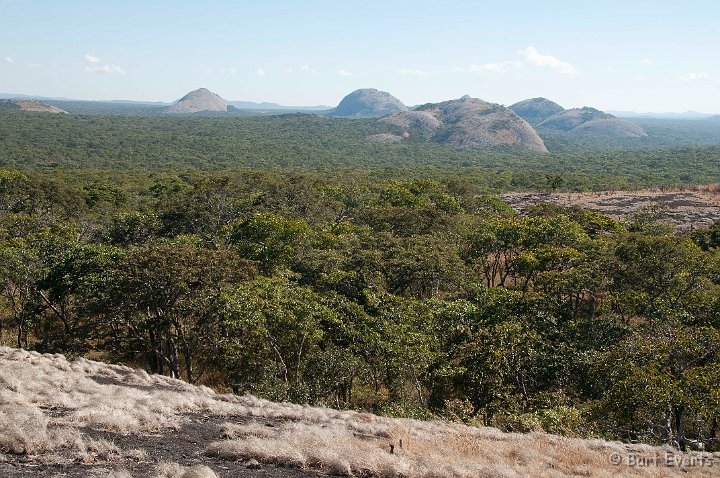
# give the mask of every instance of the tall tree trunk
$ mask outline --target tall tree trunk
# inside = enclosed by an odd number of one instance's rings
[[[179,360],[177,346],[174,339],[169,331],[166,333],[166,338],[168,350],[169,365],[171,377],[178,379],[180,378],[179,367]]]

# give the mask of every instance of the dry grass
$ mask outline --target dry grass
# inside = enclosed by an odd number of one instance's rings
[[[668,467],[662,466],[633,467],[626,464],[629,456],[658,457],[663,463],[666,450],[647,446],[567,438],[544,434],[508,434],[492,428],[478,428],[438,421],[428,422],[380,417],[369,414],[270,402],[250,396],[241,397],[217,394],[209,389],[119,366],[107,365],[82,359],[70,362],[57,355],[46,355],[0,347],[0,452],[31,455],[51,454],[61,449],[69,449],[86,460],[113,462],[119,458],[139,461],[149,459],[141,450],[124,451],[111,442],[91,439],[81,432],[88,428],[126,434],[161,433],[180,428],[188,413],[226,417],[216,442],[197,445],[208,455],[235,460],[257,460],[261,462],[350,476],[403,477],[565,477],[570,476],[707,477],[720,475],[720,454],[681,455],[687,461],[701,456],[715,461],[715,466]],[[176,464],[159,464],[154,476],[165,478],[179,478],[191,471]],[[622,458],[620,466],[609,463],[614,453]],[[233,417],[243,417],[239,424]]]
[[[392,477],[509,477],[628,476],[663,477],[680,476],[717,476],[718,468],[695,467],[682,470],[664,467],[641,467],[617,466],[609,463],[614,453],[626,464],[629,456],[655,457],[663,462],[666,450],[645,446],[630,447],[620,443],[573,439],[544,434],[508,434],[492,428],[476,428],[441,422],[421,422],[343,413],[335,416],[329,415],[325,420],[287,421],[280,426],[271,428],[253,423],[244,426],[228,422],[223,428],[229,440],[216,442],[209,446],[207,452],[230,459],[256,459],[262,462],[319,470],[336,475]]]

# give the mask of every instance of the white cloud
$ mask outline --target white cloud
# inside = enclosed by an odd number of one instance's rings
[[[42,64],[36,63],[32,63],[27,65],[27,68],[32,69],[38,69],[42,68]]]
[[[709,75],[703,72],[699,73],[691,72],[686,74],[679,77],[679,80],[683,82],[689,82],[696,81],[705,80],[709,79]]]
[[[307,63],[296,67],[292,67],[284,68],[282,71],[286,73],[293,73],[297,72],[306,73],[311,73],[315,75],[319,74],[319,71],[315,68],[309,63]]]
[[[478,71],[494,72],[499,73],[505,72],[512,69],[522,68],[522,63],[518,61],[510,61],[502,62],[490,63],[482,65],[471,65],[471,69],[472,68]]]
[[[318,74],[318,73],[317,69],[313,68],[311,64],[309,63],[302,65],[299,68],[300,71],[304,72],[308,72],[314,74]]]
[[[83,59],[85,62],[95,64],[100,63],[100,58],[97,57],[89,54],[85,54],[87,55],[84,55]]]
[[[123,68],[117,65],[111,64],[110,65],[94,66],[89,66],[85,67],[85,72],[89,74],[119,74],[123,75],[127,73]]]
[[[422,70],[414,69],[402,69],[397,71],[398,74],[405,75],[422,77],[426,77],[431,76],[431,73]]]
[[[237,71],[236,69],[231,67],[231,68],[228,69],[228,73],[233,76],[237,73]]]
[[[531,46],[517,53],[523,58],[525,63],[543,67],[548,67],[565,74],[575,75],[578,71],[568,62],[559,59],[553,56],[542,54],[534,47]]]
[[[638,63],[645,65],[652,65],[655,63],[653,59],[648,58],[645,58],[638,60]]]
[[[484,72],[503,73],[515,69],[522,68],[522,62],[513,60],[491,63],[480,65],[473,64],[466,67],[454,67],[452,72],[461,73],[480,73]]]
[[[338,75],[343,76],[351,76],[352,74],[352,73],[346,70],[338,70],[337,73]]]
[[[15,61],[14,59],[8,56],[7,55],[4,59],[4,62],[9,64],[13,64]]]
[[[533,47],[529,47],[518,52],[518,55],[522,57],[522,61],[518,60],[509,60],[478,65],[472,64],[466,67],[461,67],[457,66],[452,69],[453,72],[458,73],[476,74],[481,73],[502,73],[523,68],[524,64],[546,67],[553,69],[561,73],[573,75],[578,71],[568,62],[559,59],[553,56],[542,54]]]
[[[260,67],[255,70],[256,75],[260,77],[264,77],[266,73],[265,74],[265,70],[261,67]]]

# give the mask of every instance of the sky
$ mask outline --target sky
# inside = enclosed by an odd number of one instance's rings
[[[196,88],[205,87],[230,100],[267,101],[290,105],[335,105],[351,90],[370,87],[388,91],[408,105],[446,100],[467,95],[506,105],[526,98],[544,96],[566,107],[592,106],[607,110],[654,112],[693,110],[720,114],[720,4],[717,0],[593,1],[562,1],[367,0],[363,1],[271,0],[0,0],[0,92],[81,99],[173,101]]]

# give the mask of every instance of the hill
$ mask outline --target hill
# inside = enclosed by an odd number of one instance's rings
[[[628,445],[598,440],[583,440],[538,433],[504,433],[494,428],[465,426],[459,423],[386,418],[365,413],[270,402],[250,396],[221,395],[203,387],[125,367],[80,359],[69,361],[60,355],[44,355],[0,346],[0,475],[7,478],[70,476],[159,477],[170,478],[250,476],[277,477],[307,477],[321,474],[374,477],[528,477],[603,476],[704,477],[717,476],[715,467],[696,464],[718,462],[720,454],[675,452],[643,445]],[[630,466],[632,458],[641,458],[660,465]],[[678,463],[693,463],[697,466],[663,466],[668,455]]]
[[[343,98],[336,108],[329,112],[327,116],[342,118],[378,118],[400,112],[407,111],[408,107],[389,93],[369,88],[371,89],[361,89],[354,91]]]
[[[0,109],[12,109],[33,112],[58,113],[67,114],[67,112],[59,108],[37,100],[23,99],[8,99],[6,100],[0,100]]]
[[[433,142],[452,145],[461,148],[470,148],[504,146],[515,146],[534,152],[548,152],[543,141],[534,129],[525,121],[508,108],[478,99],[466,97],[461,99],[419,106],[413,111],[397,113],[380,121],[405,129],[409,137],[418,136]]]
[[[646,112],[624,111],[605,111],[608,113],[621,118],[650,118],[657,119],[680,120],[687,120],[706,119],[714,116],[711,114],[689,110],[684,112]]]
[[[185,114],[201,112],[228,112],[228,102],[218,95],[204,88],[201,88],[190,92],[184,96],[175,103],[165,108],[163,112],[171,114]]]
[[[566,110],[550,117],[538,124],[538,128],[544,128],[566,132],[575,133],[585,133],[598,136],[624,138],[639,138],[646,137],[647,133],[640,127],[628,121],[624,120],[590,107],[583,107]]]
[[[522,101],[514,104],[509,107],[512,111],[532,125],[537,125],[550,117],[564,111],[564,108],[558,104],[546,98],[539,97]]]

